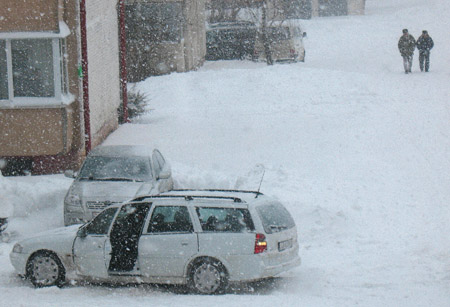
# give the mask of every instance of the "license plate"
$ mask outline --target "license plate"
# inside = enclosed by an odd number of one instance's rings
[[[289,239],[289,240],[278,242],[278,250],[281,251],[288,249],[292,247],[292,239]]]

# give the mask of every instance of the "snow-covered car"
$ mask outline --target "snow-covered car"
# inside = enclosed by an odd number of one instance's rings
[[[165,160],[159,150],[141,146],[110,145],[97,147],[89,153],[78,174],[72,171],[66,171],[65,176],[75,178],[64,199],[64,225],[81,224],[90,220],[105,208],[113,204],[124,202],[140,195],[157,194],[173,189],[173,182],[170,165]]]
[[[17,273],[30,279],[33,284],[38,287],[55,285],[60,286],[70,279],[85,279],[99,282],[132,283],[187,284],[192,291],[203,294],[223,293],[230,283],[252,281],[273,277],[300,265],[299,248],[296,225],[289,212],[281,203],[258,192],[230,190],[175,190],[159,195],[140,197],[126,203],[107,207],[91,221],[82,226],[75,225],[46,232],[16,243],[10,255],[10,259]]]
[[[274,25],[266,27],[268,44],[272,59],[275,62],[298,62],[296,61],[305,62],[305,49],[303,39],[306,35],[306,33],[302,31],[301,27],[296,23],[285,22],[285,23],[278,25]],[[262,31],[258,31],[254,49],[253,60],[258,61],[265,61],[266,57],[264,45],[263,35]]]
[[[206,53],[205,60],[225,60],[250,58],[252,55],[255,43],[257,29],[255,24],[251,22],[241,21],[236,21],[232,22],[222,22],[210,24],[207,26],[206,35]]]

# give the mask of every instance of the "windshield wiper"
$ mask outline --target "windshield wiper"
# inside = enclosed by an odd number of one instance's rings
[[[284,225],[270,225],[269,228],[273,230],[277,230],[278,232],[282,230],[287,229],[288,227]]]
[[[133,179],[121,177],[114,177],[96,178],[91,176],[89,177],[83,177],[79,178],[79,180],[83,180],[98,181],[119,181],[136,182],[143,182],[143,180]]]
[[[120,181],[137,182],[142,182],[142,180],[133,179],[121,177],[109,177],[105,178],[96,178],[92,180],[103,181]]]

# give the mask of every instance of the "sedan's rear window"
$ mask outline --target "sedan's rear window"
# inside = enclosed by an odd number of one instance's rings
[[[278,232],[295,227],[295,223],[291,215],[281,203],[272,203],[264,205],[258,206],[256,209],[262,221],[265,232],[269,234],[276,232]]]

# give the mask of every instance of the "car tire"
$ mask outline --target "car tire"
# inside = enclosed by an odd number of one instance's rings
[[[56,286],[60,287],[64,284],[65,278],[65,269],[63,265],[57,255],[49,251],[39,251],[31,256],[27,263],[26,270],[27,276],[35,287],[43,287]]]
[[[222,263],[216,260],[208,258],[205,258],[195,263],[192,267],[189,277],[189,285],[190,289],[196,293],[201,294],[207,295],[216,294],[223,294],[228,286],[228,276],[225,268]]]

